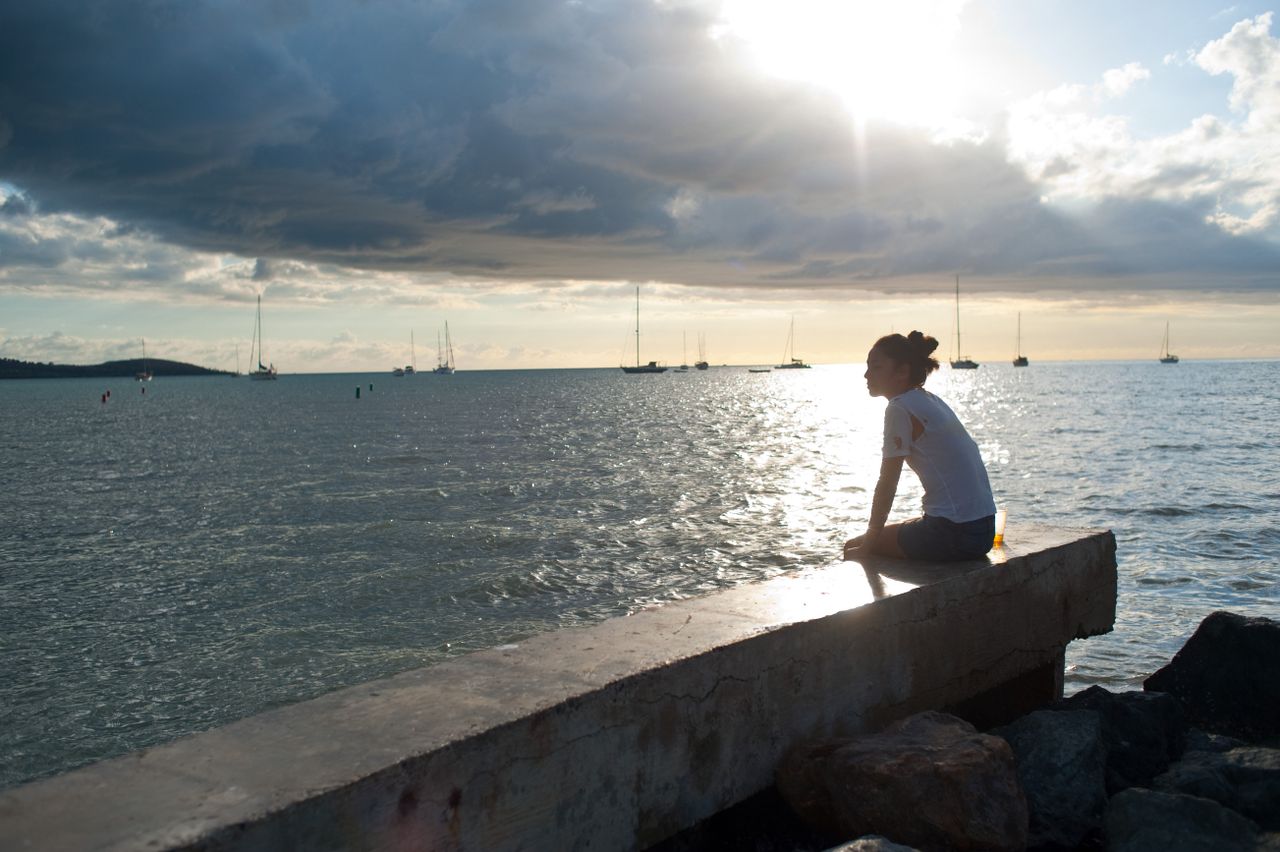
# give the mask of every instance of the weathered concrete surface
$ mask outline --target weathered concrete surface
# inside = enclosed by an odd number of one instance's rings
[[[840,563],[578,629],[564,630],[261,714],[212,731],[0,793],[0,836],[6,849],[469,850],[643,848],[768,786],[781,753],[799,739],[870,731],[919,710],[952,706],[1059,662],[1067,641],[1109,631],[1115,615],[1115,542],[1111,533],[1018,526],[991,559],[936,568],[885,561],[865,571],[852,563]]]

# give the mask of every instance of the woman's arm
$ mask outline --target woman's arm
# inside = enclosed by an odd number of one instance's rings
[[[899,456],[883,459],[879,476],[874,492],[867,532],[861,537],[852,539],[845,544],[844,555],[845,560],[856,559],[874,553],[897,556],[901,556],[893,530],[890,535],[884,535],[886,521],[893,504],[905,457]]]

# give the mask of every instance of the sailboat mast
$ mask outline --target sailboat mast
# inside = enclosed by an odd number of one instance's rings
[[[959,314],[959,290],[958,273],[955,277],[955,314],[957,359],[962,358],[963,349],[961,343],[961,336]]]
[[[635,329],[636,349],[636,366],[640,366],[640,350],[639,346],[640,342],[639,311],[639,288],[637,284],[636,289],[636,325]]]
[[[447,321],[446,320],[445,337],[448,359],[447,363],[450,368],[454,368],[454,358],[450,333]]]
[[[262,338],[261,329],[261,297],[258,293],[257,300],[257,304],[255,328],[255,339],[257,347],[257,361],[259,369],[263,367],[262,362],[261,342]]]
[[[411,330],[411,363],[416,373],[416,349],[413,330]]]
[[[1020,336],[1020,311],[1017,316],[1017,325],[1016,346],[1015,357],[1019,356],[1021,355]]]

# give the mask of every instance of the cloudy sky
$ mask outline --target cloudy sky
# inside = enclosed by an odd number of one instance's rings
[[[960,275],[965,350],[980,360],[1008,362],[1019,312],[1030,358],[1155,358],[1167,321],[1183,358],[1280,357],[1280,41],[1269,5],[1165,0],[895,0],[471,0],[7,0],[0,8],[0,356],[79,363],[149,354],[228,368],[247,365],[256,296],[262,294],[267,356],[284,372],[382,370],[409,360],[412,335],[420,368],[434,362],[436,336],[448,320],[461,368],[606,366],[634,359],[634,291],[642,289],[643,357],[678,363],[703,334],[713,363],[776,362],[794,318],[798,354],[815,363],[860,361],[875,335],[919,326],[952,345],[954,276]]]

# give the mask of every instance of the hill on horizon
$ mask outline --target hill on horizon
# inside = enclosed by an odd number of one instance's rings
[[[95,365],[65,365],[50,363],[30,362],[7,358],[0,358],[0,379],[98,377],[133,377],[147,368],[154,377],[169,376],[234,375],[230,371],[214,369],[177,361],[149,358],[144,360],[140,358],[105,362]]]

